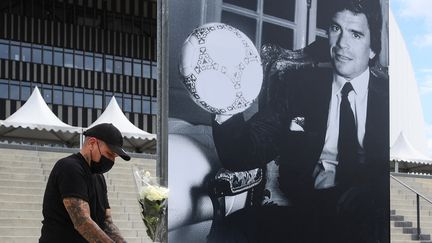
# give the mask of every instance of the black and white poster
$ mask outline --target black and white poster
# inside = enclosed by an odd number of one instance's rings
[[[168,238],[170,242],[389,242],[389,95],[388,58],[388,0],[252,0],[248,1],[232,0],[168,0],[168,32],[169,72],[168,169],[170,195],[168,219]]]

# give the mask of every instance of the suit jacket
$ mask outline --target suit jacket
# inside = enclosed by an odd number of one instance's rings
[[[333,77],[332,69],[304,69],[285,73],[281,75],[277,73],[268,78],[267,82],[271,82],[274,97],[268,106],[258,112],[249,120],[245,122],[241,114],[237,114],[221,125],[213,122],[213,135],[217,151],[221,161],[225,168],[232,170],[242,170],[260,167],[275,159],[279,162],[279,182],[281,190],[295,203],[301,204],[313,201],[314,185],[313,170],[321,154],[324,145]],[[368,102],[365,134],[363,143],[365,154],[365,160],[361,163],[357,163],[347,170],[347,175],[341,178],[337,186],[342,192],[354,187],[365,191],[373,199],[379,201],[379,207],[387,208],[388,194],[389,126],[389,109],[388,80],[378,77],[371,73],[368,88]],[[291,120],[297,117],[304,117],[304,131],[290,131]]]

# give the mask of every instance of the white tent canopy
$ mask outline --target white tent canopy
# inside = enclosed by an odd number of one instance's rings
[[[40,93],[38,88],[35,87],[30,97],[23,106],[5,120],[0,120],[0,137],[4,139],[20,141],[32,141],[45,142],[50,144],[55,143],[65,144],[71,146],[79,143],[79,135],[82,131],[82,128],[71,126],[61,121],[51,110],[45,102]]]
[[[140,151],[150,151],[154,152],[156,144],[156,135],[144,131],[140,129],[130,122],[124,114],[120,108],[114,96],[113,96],[105,110],[95,122],[91,124],[88,128],[90,128],[98,124],[105,123],[112,123],[115,127],[119,129],[122,134],[124,138],[124,146]]]
[[[432,164],[432,160],[428,157],[417,150],[412,146],[406,138],[403,132],[401,132],[395,142],[391,147],[391,160],[395,161],[412,162],[423,164]]]

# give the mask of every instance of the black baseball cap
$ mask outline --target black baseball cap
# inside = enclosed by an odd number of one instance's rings
[[[122,147],[123,145],[123,137],[121,133],[115,126],[110,123],[102,123],[97,125],[96,125],[85,131],[84,131],[83,135],[91,137],[94,137],[101,140],[106,143],[109,148],[123,159],[127,161],[129,161],[131,157],[126,153]]]

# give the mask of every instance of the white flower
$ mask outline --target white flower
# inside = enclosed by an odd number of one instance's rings
[[[150,186],[145,186],[141,189],[140,194],[140,198],[142,199],[146,198],[151,201],[159,201],[168,198],[169,189],[164,187],[159,186],[155,186],[149,185]]]

